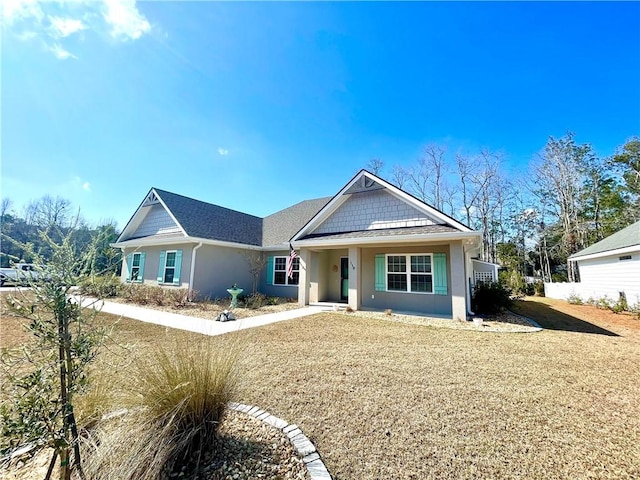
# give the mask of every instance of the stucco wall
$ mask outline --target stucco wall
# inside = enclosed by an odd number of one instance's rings
[[[208,245],[203,245],[196,252],[196,266],[194,278],[194,288],[203,296],[209,296],[213,298],[231,298],[226,290],[235,284],[244,289],[244,294],[251,294],[253,280],[245,254],[245,250],[240,249]]]
[[[407,203],[395,197],[384,190],[371,191],[353,194],[324,222],[312,233],[330,233],[390,228],[423,226],[433,224],[433,220]]]
[[[390,309],[397,311],[405,311],[448,316],[452,315],[451,289],[450,253],[448,245],[428,246],[362,248],[361,283],[362,294],[361,299],[363,308]],[[408,254],[415,253],[447,253],[447,295],[375,291],[375,254],[393,254],[395,253],[404,253]]]

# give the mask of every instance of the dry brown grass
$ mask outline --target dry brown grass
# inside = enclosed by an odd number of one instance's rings
[[[250,335],[242,362],[245,372],[239,401],[257,405],[286,420],[299,424],[317,447],[335,479],[516,478],[640,478],[640,328],[625,317],[608,318],[607,312],[598,311],[581,321],[580,310],[568,310],[563,313],[577,325],[594,324],[593,334],[573,327],[569,319],[559,316],[557,328],[533,334],[500,334],[432,328],[330,313],[270,325],[234,335]],[[123,319],[116,330],[116,340],[136,343],[136,349],[144,349],[172,337],[193,335]],[[545,299],[541,314],[546,315],[547,328],[553,327],[553,311],[562,313],[555,303]],[[11,323],[2,318],[2,344]]]

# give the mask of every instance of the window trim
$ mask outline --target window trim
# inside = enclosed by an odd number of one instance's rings
[[[273,259],[272,285],[280,287],[291,286],[299,287],[299,282],[300,262],[299,257],[295,257],[298,259],[297,264],[297,268],[293,268],[293,273],[298,273],[298,283],[289,283],[292,279],[288,277],[287,273],[290,259],[290,256],[286,255],[276,255],[272,257]],[[276,273],[284,271],[282,270],[277,268],[277,259],[284,258],[285,260],[285,270],[284,268],[285,278],[285,283],[276,283]]]
[[[173,279],[170,283],[166,281],[166,276],[167,268],[173,268],[174,273],[174,277],[173,278],[175,279],[176,266],[177,258],[177,254],[178,250],[174,250],[166,250],[165,252],[164,263],[162,271],[163,272],[161,284],[166,285],[172,285],[174,284],[174,280]],[[167,267],[167,263],[168,257],[170,253],[174,253],[175,254],[174,259],[174,266],[172,267]]]
[[[129,267],[129,275],[131,283],[142,283],[144,278],[140,275],[141,271],[142,252],[131,252],[131,264]],[[134,268],[138,268],[138,277],[134,280],[133,275]],[[136,254],[139,259],[138,265],[139,266],[135,267],[135,260]]]
[[[434,295],[435,293],[434,262],[433,253],[385,253],[385,291],[392,293],[398,293],[402,294],[407,293],[411,294]],[[431,291],[411,291],[411,275],[431,276]],[[431,272],[411,272],[411,256],[424,256],[430,258]],[[407,290],[399,290],[389,289],[389,274],[403,274],[406,276],[406,280]],[[390,272],[389,271],[388,267],[389,257],[402,257],[405,257],[406,272]]]

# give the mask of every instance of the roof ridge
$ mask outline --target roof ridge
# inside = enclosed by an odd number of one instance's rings
[[[223,209],[244,215],[253,217],[258,219],[262,219],[265,217],[260,217],[255,215],[231,208],[209,202],[208,202],[191,197],[173,192],[155,187],[151,187],[156,191],[160,193],[167,193],[171,195],[177,196],[191,201],[200,203],[208,205],[214,207]]]

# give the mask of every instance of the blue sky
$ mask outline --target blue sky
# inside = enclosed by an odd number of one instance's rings
[[[482,147],[504,152],[511,175],[524,175],[533,156],[542,149],[549,135],[557,137],[573,130],[579,143],[591,143],[600,155],[609,156],[632,135],[640,135],[640,2],[443,3],[429,2],[387,3],[280,3],[87,1],[38,3],[24,0],[5,0],[2,7],[1,149],[2,197],[10,197],[17,209],[46,193],[70,199],[90,222],[115,218],[121,229],[152,186],[261,216],[308,198],[333,195],[372,158],[381,158],[388,167],[414,163],[425,143],[440,143],[450,150],[472,152]]]

